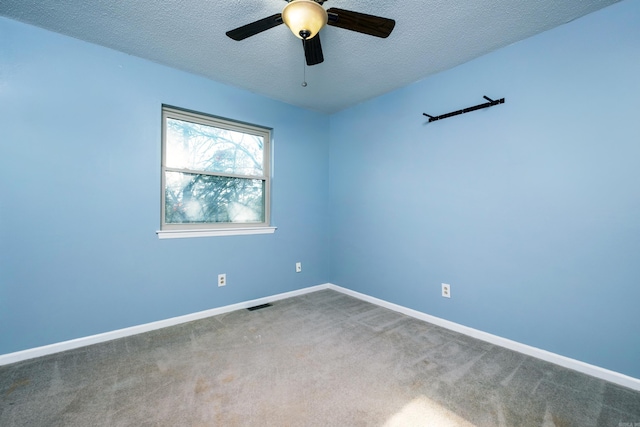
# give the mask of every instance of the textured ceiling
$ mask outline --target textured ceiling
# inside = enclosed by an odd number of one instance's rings
[[[306,68],[307,87],[302,87],[304,55],[301,43],[284,24],[237,43],[225,35],[226,31],[280,12],[285,4],[285,0],[164,0],[160,2],[156,0],[1,0],[0,8],[1,15],[193,73],[305,108],[328,113],[335,112],[470,60],[486,53],[562,24],[616,2],[617,0],[346,0],[328,0],[323,7],[335,7],[394,19],[397,25],[389,38],[381,39],[334,27],[326,27],[320,32],[325,61],[321,64]]]

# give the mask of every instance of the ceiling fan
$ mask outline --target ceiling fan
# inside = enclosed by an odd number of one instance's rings
[[[226,35],[237,42],[277,26],[283,23],[288,26],[295,35],[302,40],[307,65],[312,66],[323,62],[324,60],[320,39],[318,32],[326,25],[333,26],[377,37],[385,38],[389,36],[395,25],[395,21],[391,19],[335,8],[325,10],[322,6],[326,0],[288,0],[287,4],[281,12],[226,32]]]

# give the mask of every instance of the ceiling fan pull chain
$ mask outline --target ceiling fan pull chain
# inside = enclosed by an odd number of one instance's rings
[[[303,81],[301,84],[302,87],[307,87],[306,76],[306,61],[303,57]],[[303,39],[303,51],[306,51],[306,44],[305,46],[306,41],[307,40]]]

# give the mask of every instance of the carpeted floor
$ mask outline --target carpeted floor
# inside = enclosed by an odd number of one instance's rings
[[[325,290],[273,303],[271,307],[255,311],[242,310],[139,335],[0,367],[0,426],[432,426],[600,426],[623,427],[640,425],[640,393],[431,325],[330,290]]]

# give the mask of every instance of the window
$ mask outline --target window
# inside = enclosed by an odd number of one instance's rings
[[[158,233],[160,238],[211,235],[272,233],[276,228],[269,227],[270,202],[270,130],[265,128],[169,107],[163,105],[162,116],[162,198],[161,229]]]

